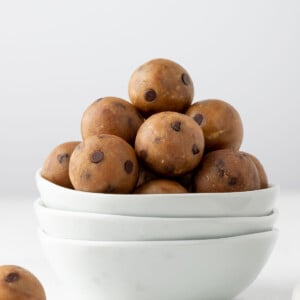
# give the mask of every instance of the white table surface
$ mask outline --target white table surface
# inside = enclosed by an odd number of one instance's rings
[[[32,206],[34,199],[26,197],[8,197],[0,196],[0,265],[7,264],[13,264],[22,266],[33,272],[41,281],[45,288],[48,300],[64,300],[68,299],[68,292],[60,283],[54,273],[49,266],[42,252],[37,236],[37,225]],[[297,284],[300,284],[300,191],[289,192],[282,192],[277,205],[280,215],[276,225],[280,232],[279,238],[273,253],[264,269],[252,285],[234,300],[287,300],[292,298],[293,290]],[[293,300],[297,300],[295,296]]]

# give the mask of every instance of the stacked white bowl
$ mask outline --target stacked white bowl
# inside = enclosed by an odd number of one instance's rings
[[[82,192],[64,188],[54,184],[41,177],[40,170],[36,173],[36,181],[41,196],[35,203],[35,209],[40,226],[39,235],[47,258],[61,280],[68,288],[72,299],[139,300],[224,300],[233,298],[253,282],[265,264],[274,246],[277,236],[277,230],[273,228],[277,215],[275,205],[279,188],[275,186],[260,190],[246,192],[199,194],[194,193],[186,194],[126,195],[93,193]]]

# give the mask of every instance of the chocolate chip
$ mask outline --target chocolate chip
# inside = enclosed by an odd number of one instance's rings
[[[203,115],[201,114],[197,114],[192,118],[199,124],[197,125],[201,125],[203,121]]]
[[[100,98],[99,97],[96,101],[95,99],[95,103],[100,101],[105,98],[102,98],[104,97]]]
[[[173,130],[179,132],[181,129],[181,122],[180,121],[176,121],[172,123],[171,122],[171,126]]]
[[[181,77],[182,81],[185,85],[189,85],[190,83],[190,77],[185,73],[183,73]]]
[[[101,162],[104,158],[104,154],[103,152],[98,150],[98,151],[93,152],[90,158],[91,162],[93,163],[97,163]]]
[[[124,164],[124,168],[126,172],[126,173],[130,174],[132,172],[133,168],[133,162],[131,160],[127,160]]]
[[[139,157],[143,160],[145,160],[147,157],[147,151],[145,150],[141,150],[139,153]]]
[[[192,153],[195,155],[199,153],[200,151],[196,144],[195,143],[192,147]]]
[[[228,181],[228,184],[231,186],[236,185],[238,180],[236,177],[230,177]]]
[[[69,156],[69,154],[67,153],[61,153],[63,154],[59,154],[57,157],[57,159],[59,162],[61,164],[68,160]]]
[[[157,96],[156,92],[154,91],[156,90],[150,89],[148,90],[147,90],[144,96],[145,100],[149,102],[151,102],[155,100]]]
[[[219,159],[218,161],[217,159],[215,166],[216,166],[216,170],[219,176],[220,177],[224,177],[225,172],[224,167],[225,169],[225,164],[223,160]]]
[[[18,273],[14,272],[11,273],[10,273],[5,277],[5,281],[9,283],[15,282],[19,280],[20,276]]]

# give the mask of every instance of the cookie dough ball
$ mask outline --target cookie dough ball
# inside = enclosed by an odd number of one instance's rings
[[[83,115],[81,123],[81,131],[83,139],[87,138],[89,136],[103,134],[110,134],[118,136],[122,138],[129,143],[134,143],[137,130],[143,122],[143,118],[135,107],[130,103],[122,99],[114,97],[105,97],[97,100],[86,109]]]
[[[256,190],[260,188],[260,179],[255,165],[249,157],[239,152],[228,149],[224,149],[211,152],[205,155],[195,175],[194,182],[195,188],[195,192],[232,192]]]
[[[205,140],[206,150],[210,151],[229,148],[235,150],[239,150],[243,137],[243,127],[241,119],[238,112],[236,111],[234,107],[222,100],[209,99],[203,101],[197,102],[190,106],[186,112],[187,115],[191,117],[200,125],[203,130]]]
[[[194,89],[192,79],[186,70],[178,64],[172,61],[165,59],[154,59],[140,66],[131,76],[129,84],[129,96],[134,106],[136,106],[145,116],[149,116],[154,113],[165,111],[183,112],[188,108],[192,101],[194,94]]]
[[[164,179],[156,179],[158,180],[153,180],[143,185],[135,191],[135,194],[166,194],[171,193],[175,194],[180,193],[187,193],[187,190],[181,185],[178,182],[170,180]]]
[[[263,166],[259,160],[256,157],[249,153],[244,152],[240,152],[242,153],[249,157],[255,165],[257,169],[259,175],[260,181],[260,188],[263,189],[268,187],[268,180],[267,175]]]
[[[72,184],[69,177],[69,160],[74,149],[81,142],[77,141],[74,141],[61,144],[52,150],[52,151],[47,158],[43,165],[41,173],[42,177],[58,185],[68,188],[73,188]]]
[[[46,296],[43,287],[37,278],[33,274],[26,270],[20,267],[11,265],[0,266],[0,300],[46,300]]]
[[[92,136],[88,137],[80,144],[76,148],[71,156],[69,170],[71,181],[75,189],[88,192],[119,193],[130,193],[135,187],[138,176],[138,164],[135,152],[133,148],[129,144],[119,137],[112,135],[103,134],[98,136]]]
[[[135,145],[136,153],[140,158],[150,169],[159,174],[166,176],[178,176],[187,173],[196,167],[199,163],[202,157],[204,149],[204,138],[202,130],[193,119],[183,114],[175,112],[162,112],[153,115],[145,121],[138,131],[136,138]]]

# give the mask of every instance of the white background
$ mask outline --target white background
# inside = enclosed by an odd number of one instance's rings
[[[116,1],[0,1],[0,135],[1,139],[0,154],[0,194],[16,193],[30,195],[36,194],[34,183],[34,173],[54,146],[63,142],[80,138],[80,121],[83,110],[96,98],[111,95],[128,99],[127,90],[128,79],[135,68],[149,59],[160,57],[170,58],[182,64],[191,74],[196,89],[195,100],[215,97],[226,100],[235,106],[243,119],[245,134],[242,148],[258,156],[265,166],[271,182],[280,183],[283,188],[297,188],[299,183],[300,149],[299,139],[300,67],[300,2],[296,0],[217,1],[213,0],[197,1],[140,1],[136,0]]]

